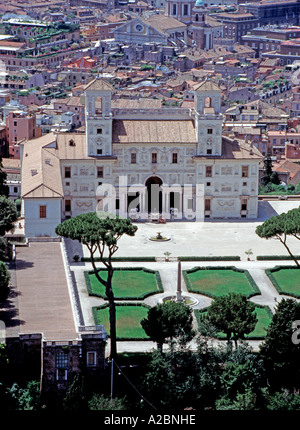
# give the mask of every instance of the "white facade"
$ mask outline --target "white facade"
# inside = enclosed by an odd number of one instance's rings
[[[22,183],[25,214],[25,235],[52,235],[55,228],[63,219],[99,209],[113,211],[123,216],[134,216],[146,220],[160,216],[166,219],[181,218],[189,220],[200,220],[204,218],[257,218],[259,161],[263,158],[260,152],[250,144],[222,136],[221,91],[212,81],[200,83],[195,92],[195,105],[193,109],[172,108],[148,109],[120,109],[111,107],[112,87],[100,77],[86,86],[86,134],[74,133],[61,133],[36,139],[34,146],[29,142],[24,145],[23,155]],[[47,194],[47,219],[39,219],[39,208]],[[33,176],[28,173],[34,163],[42,166]],[[24,155],[27,150],[37,151],[30,158]]]
[[[55,228],[61,221],[61,199],[57,198],[51,198],[41,199],[30,198],[28,199],[24,199],[25,227],[25,237],[56,237]]]

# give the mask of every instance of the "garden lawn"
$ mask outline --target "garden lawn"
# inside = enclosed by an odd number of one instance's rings
[[[229,269],[199,269],[195,271],[186,271],[185,275],[188,279],[188,289],[192,292],[203,294],[212,297],[216,297],[231,293],[238,293],[246,295],[248,297],[260,293],[253,280],[249,281],[251,278],[249,273],[247,277],[246,272],[241,272]]]
[[[136,270],[115,270],[112,279],[112,283],[115,299],[142,299],[148,295],[160,292],[157,280],[157,276],[156,272],[146,271],[142,269]],[[94,273],[88,273],[88,277],[87,281],[89,291],[91,294],[100,296],[106,299],[105,291],[105,287],[98,282]],[[100,275],[103,279],[107,279],[107,270],[101,270]]]
[[[149,339],[141,325],[141,320],[147,317],[148,313],[148,307],[141,305],[120,305],[116,304],[116,332],[118,340],[123,339],[133,339],[138,340]],[[94,319],[96,324],[103,324],[108,336],[110,332],[109,315],[109,309],[107,304],[101,307],[93,308]]]
[[[255,311],[257,315],[258,320],[255,328],[252,332],[247,335],[245,335],[245,339],[261,339],[265,338],[267,329],[272,320],[272,313],[270,309],[266,306],[255,306]],[[197,310],[195,311],[197,320],[198,322],[199,315],[204,313]],[[217,337],[221,339],[225,339],[226,335],[222,333],[220,333]]]
[[[275,267],[275,270],[270,270],[266,272],[270,277],[270,278],[278,292],[281,293],[294,296],[296,297],[300,297],[300,269],[296,268],[281,268],[277,271]]]

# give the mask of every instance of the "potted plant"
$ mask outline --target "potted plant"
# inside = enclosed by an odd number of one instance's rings
[[[164,253],[165,257],[165,261],[169,261],[169,257],[171,254],[171,253],[167,251],[165,252]]]
[[[250,261],[250,255],[254,254],[253,253],[251,249],[250,249],[246,251],[245,252],[246,256],[247,254],[247,260]]]

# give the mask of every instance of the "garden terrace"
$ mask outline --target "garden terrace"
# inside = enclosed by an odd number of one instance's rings
[[[300,298],[300,269],[295,266],[277,266],[271,269],[267,269],[266,272],[274,286],[277,290],[279,294],[289,295],[296,298]]]
[[[142,268],[115,268],[112,283],[115,299],[122,300],[142,300],[150,295],[163,292],[161,279],[158,271]],[[93,271],[85,272],[85,278],[88,291],[90,295],[97,296],[106,299],[105,288],[97,279]],[[100,269],[99,272],[100,276],[105,280],[107,279],[107,269]]]
[[[230,266],[228,267],[195,267],[189,270],[182,271],[186,285],[189,292],[201,294],[214,298],[228,293],[238,293],[243,294],[249,298],[260,293],[259,289],[254,281],[248,271],[235,268],[235,267]]]
[[[141,304],[133,304],[125,303],[123,304],[116,304],[116,326],[117,340],[149,340],[149,339],[141,325],[141,321],[145,318],[147,318],[149,306]],[[103,325],[108,336],[110,334],[109,311],[108,305],[103,305],[92,309],[95,322],[97,324]]]
[[[245,334],[245,339],[252,340],[257,340],[264,339],[266,335],[266,331],[268,327],[272,320],[272,313],[269,307],[265,306],[255,305],[255,311],[258,320],[254,330],[246,336]],[[204,309],[200,310],[194,310],[197,322],[201,332],[200,316],[206,313],[208,309]],[[223,333],[218,333],[216,337],[223,340],[227,336]]]

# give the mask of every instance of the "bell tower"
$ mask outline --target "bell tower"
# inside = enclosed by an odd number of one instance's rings
[[[186,23],[184,24],[190,25],[192,21],[192,10],[194,6],[195,0],[165,0],[165,15],[168,16],[175,18],[181,22]]]
[[[205,80],[196,87],[194,97],[195,102],[194,106],[195,112],[195,119],[197,138],[198,143],[197,150],[197,155],[210,156],[222,156],[222,124],[223,120],[222,115],[220,112],[221,104],[221,90],[215,83],[209,80]]]
[[[85,88],[85,100],[86,134],[86,152],[87,156],[91,156],[112,155],[112,121],[111,100],[113,88],[105,79],[99,77],[89,83]]]

